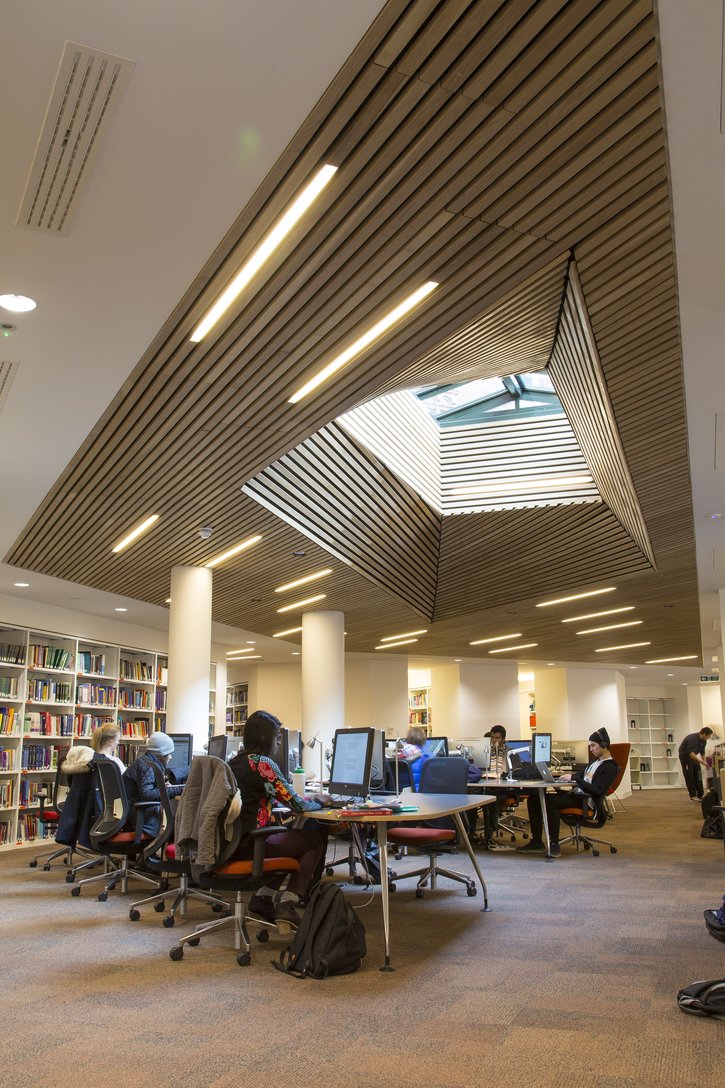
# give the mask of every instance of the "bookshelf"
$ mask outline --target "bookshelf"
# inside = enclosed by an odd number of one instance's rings
[[[248,715],[248,683],[243,683],[227,685],[226,698],[226,717],[225,724],[228,732],[231,726],[232,735],[241,735]]]
[[[37,792],[44,784],[52,790],[56,767],[72,744],[89,743],[94,730],[108,722],[120,724],[122,733],[118,754],[125,763],[131,762],[152,731],[166,729],[166,695],[168,679],[168,659],[165,654],[13,626],[0,624],[0,851],[46,836],[38,817]]]
[[[675,727],[675,704],[673,699],[631,698],[626,701],[628,725],[628,735],[632,748],[630,755],[630,768],[632,787],[641,789],[662,788],[674,788],[680,785],[680,776]]]
[[[408,691],[408,705],[409,711],[408,726],[421,726],[430,736],[432,727],[432,709],[430,705],[430,688],[415,688]]]

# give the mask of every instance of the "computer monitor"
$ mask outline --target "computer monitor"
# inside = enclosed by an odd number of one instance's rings
[[[490,738],[474,737],[464,738],[459,742],[460,746],[460,753],[473,762],[474,765],[484,770],[488,770],[490,766],[490,753],[491,749]]]
[[[381,729],[374,729],[373,748],[371,764],[370,783],[370,789],[380,789],[384,786],[385,776],[385,731]]]
[[[301,731],[281,727],[279,741],[275,761],[287,778],[297,767],[301,765],[302,745]]]
[[[506,739],[508,757],[512,765],[519,765],[523,763],[531,762],[531,740],[515,739]]]
[[[174,750],[167,766],[171,768],[190,766],[193,755],[193,743],[194,739],[193,734],[184,733],[182,734],[167,734],[168,738],[174,742]]]
[[[429,757],[448,756],[449,752],[448,737],[437,736],[435,737],[428,737],[423,746],[423,753]]]
[[[546,764],[547,768],[550,765],[552,757],[552,733],[537,732],[532,735],[532,762],[536,765],[540,763]]]
[[[372,757],[375,731],[371,728],[336,729],[333,741],[333,752],[329,786],[329,794],[353,797],[365,797],[369,794]]]
[[[209,739],[207,747],[207,754],[221,759],[227,762],[235,756],[242,747],[242,738],[225,733],[213,736]]]

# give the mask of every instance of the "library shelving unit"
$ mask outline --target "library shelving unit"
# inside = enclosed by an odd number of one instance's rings
[[[236,683],[227,686],[226,697],[226,717],[225,724],[228,732],[230,727],[233,735],[241,735],[248,715],[248,683]]]
[[[674,788],[680,784],[679,764],[675,728],[674,699],[631,698],[626,700],[629,740],[632,745],[630,756],[630,769],[633,788],[645,789],[658,788]]]
[[[88,743],[95,729],[108,722],[120,724],[123,737],[117,753],[124,762],[131,762],[153,730],[165,731],[168,658],[153,651],[106,644],[85,639],[0,624],[0,851],[47,835],[38,818],[38,792],[42,785],[52,789],[56,768],[72,744]]]
[[[408,698],[409,715],[408,720],[408,726],[421,726],[430,736],[432,725],[432,710],[430,704],[430,688],[425,688],[409,689]]]

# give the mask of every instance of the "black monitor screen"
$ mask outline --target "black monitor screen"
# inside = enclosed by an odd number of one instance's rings
[[[513,757],[518,757],[518,763],[531,762],[531,740],[507,739],[506,744],[509,760]]]
[[[279,743],[274,759],[286,778],[301,764],[302,756],[301,731],[283,727],[280,731]]]
[[[366,797],[369,791],[375,729],[370,728],[354,728],[335,731],[332,763],[329,786],[329,793],[353,797],[357,796]]]
[[[385,771],[385,732],[381,729],[374,729],[373,750],[371,764],[370,783],[370,787],[374,789],[379,789],[384,785]]]
[[[208,740],[207,752],[209,756],[214,756],[228,762],[232,758],[237,754],[242,745],[242,738],[233,736],[227,733],[213,736]]]
[[[544,763],[548,765],[551,763],[552,747],[552,734],[535,732],[532,736],[532,760],[533,764]]]
[[[167,734],[168,738],[174,742],[174,751],[167,766],[173,768],[188,766],[191,765],[193,753],[193,734]]]
[[[430,757],[447,756],[449,755],[448,737],[429,737],[425,742],[423,748],[424,754]]]

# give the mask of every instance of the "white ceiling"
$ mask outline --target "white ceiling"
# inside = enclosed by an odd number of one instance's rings
[[[205,0],[126,0],[122,5],[108,0],[0,0],[4,45],[0,95],[6,107],[0,180],[0,290],[29,294],[39,302],[33,314],[1,317],[17,324],[17,333],[0,340],[2,358],[20,363],[0,419],[6,454],[2,461],[1,555],[6,551],[155,336],[178,301],[384,3],[380,0]],[[708,513],[725,513],[725,473],[714,469],[716,412],[725,412],[722,347],[725,342],[725,138],[720,131],[723,0],[659,0],[659,9],[674,211],[704,645],[717,654],[721,639],[716,592],[725,572],[725,521],[709,521]],[[66,39],[135,60],[135,68],[67,237],[49,237],[14,225],[60,56]],[[74,595],[63,582],[57,593],[82,598],[76,608],[92,612],[109,604],[89,589]],[[0,592],[14,593],[12,568],[0,567]],[[31,592],[50,593],[52,580],[35,577]],[[719,570],[712,556],[722,552]]]

